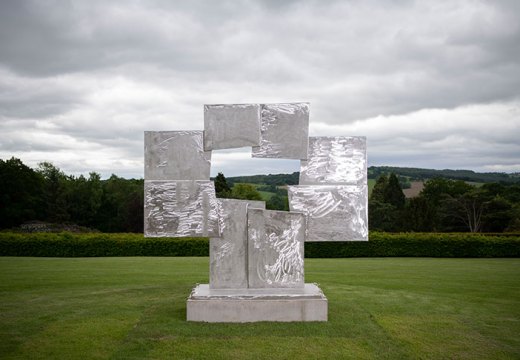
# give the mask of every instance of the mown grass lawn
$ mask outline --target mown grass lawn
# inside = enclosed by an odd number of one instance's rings
[[[457,359],[520,358],[520,259],[442,259],[420,258],[306,259],[306,282],[319,282],[329,300],[329,323],[284,323],[216,324],[191,323],[185,322],[185,301],[194,284],[208,282],[208,258],[202,258],[23,258],[2,257],[0,261],[0,359],[155,359],[178,358],[209,359],[261,359],[372,358],[406,359],[410,358]]]

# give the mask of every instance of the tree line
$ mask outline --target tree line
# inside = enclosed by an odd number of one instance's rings
[[[378,166],[372,166],[368,168],[368,178],[375,179],[382,175],[393,173],[397,175],[400,181],[413,180],[424,180],[436,178],[440,178],[480,183],[496,182],[503,183],[520,183],[520,173],[515,173],[511,174],[494,172],[478,173],[471,170],[458,170],[446,169],[442,170],[402,167]]]
[[[423,189],[417,197],[406,199],[395,174],[383,175],[378,177],[369,200],[369,226],[371,230],[376,230],[392,232],[404,231],[427,232],[489,232],[520,231],[520,184],[498,183],[487,183],[480,186],[471,185],[461,180],[455,180],[440,178],[431,179],[426,181]]]
[[[100,175],[94,172],[90,173],[88,177],[67,175],[54,165],[48,162],[40,163],[36,170],[27,166],[19,159],[13,158],[6,160],[0,159],[0,229],[7,229],[16,227],[23,223],[34,220],[62,224],[74,224],[106,232],[143,232],[143,180],[126,179],[113,175],[108,180],[101,180]]]
[[[62,224],[75,224],[105,232],[143,232],[143,191],[144,181],[140,179],[125,179],[114,175],[103,181],[98,173],[91,172],[88,177],[67,175],[53,164],[46,162],[40,163],[37,169],[29,168],[20,159],[12,158],[4,161],[0,158],[0,229],[10,229],[32,220]],[[406,199],[397,175],[379,175],[369,200],[369,226],[371,230],[394,232],[408,231],[423,232],[489,232],[520,231],[520,183],[487,183],[480,186],[474,186],[463,181],[438,178],[427,180],[423,189],[417,197]],[[280,185],[297,184],[298,172],[293,174],[261,175],[254,177],[239,177],[227,179],[221,173],[214,179],[217,196],[242,199],[263,200],[259,190],[274,193],[266,203],[267,209],[288,210],[287,191]],[[260,186],[233,182],[239,180],[270,180]]]

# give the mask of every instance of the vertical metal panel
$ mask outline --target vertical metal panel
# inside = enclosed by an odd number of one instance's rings
[[[248,209],[248,236],[249,288],[291,288],[304,286],[304,246],[306,219],[304,214],[280,211],[275,211],[252,209]]]
[[[249,146],[260,146],[260,104],[234,104],[232,105],[204,105],[204,150],[211,150],[237,148]]]
[[[179,237],[202,236],[219,236],[218,205],[215,194],[214,183],[210,181],[154,181],[146,180],[144,188],[145,197],[144,202],[144,234],[148,237]]]
[[[247,211],[248,207],[252,208],[265,209],[265,202],[261,201],[226,199],[218,199],[219,205],[219,215],[221,238],[210,238],[210,288],[214,289],[239,288],[247,288],[248,284],[247,273]]]
[[[203,131],[147,131],[145,134],[145,180],[209,180],[210,170],[211,152],[203,150]]]
[[[307,232],[306,241],[368,241],[368,195],[366,186],[348,185],[300,185],[300,186],[288,186],[289,202],[291,211],[303,212],[308,215]]]
[[[287,103],[285,104],[261,104],[261,142],[259,147],[253,147],[252,157],[261,158],[307,159],[308,138],[309,116],[309,103]]]
[[[299,184],[304,185],[333,184],[358,185],[367,185],[366,137],[350,137],[342,136],[340,137],[309,137],[309,143],[308,160],[302,160],[301,164]]]

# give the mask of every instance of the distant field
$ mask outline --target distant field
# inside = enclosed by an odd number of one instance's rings
[[[106,258],[30,258],[2,257],[0,261],[0,359],[312,359],[511,359],[520,357],[520,259],[448,259],[414,258],[306,259],[306,282],[319,282],[329,301],[329,321],[325,323],[281,323],[221,324],[189,323],[185,321],[186,299],[194,284],[208,282],[208,258],[155,258],[140,257]]]
[[[376,183],[376,179],[368,179],[368,195],[370,196],[374,187],[375,183]]]
[[[406,198],[417,197],[424,187],[424,182],[422,181],[410,181],[411,187],[407,189],[403,189],[403,192]]]
[[[275,195],[274,193],[265,191],[258,191],[262,197],[263,202],[264,201],[268,201],[271,197]],[[247,184],[252,186],[256,188],[255,189],[262,186],[265,186],[265,184],[246,183],[242,183],[245,184]]]

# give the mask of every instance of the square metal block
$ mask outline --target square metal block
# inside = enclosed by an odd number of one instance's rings
[[[203,146],[203,131],[146,131],[144,136],[145,140],[145,180],[209,180],[210,172],[211,152],[204,151]]]
[[[368,241],[368,201],[367,186],[347,185],[301,185],[299,186],[289,186],[288,190],[290,210],[304,213],[308,215],[307,224],[307,236],[306,241]]]
[[[154,181],[146,180],[144,188],[144,233],[146,237],[162,237],[219,236],[218,206],[213,181]]]
[[[291,212],[253,209],[248,209],[248,246],[249,288],[292,288],[304,286],[304,246],[306,223],[306,218],[304,214]]]
[[[204,105],[204,148],[206,151],[220,149],[226,149],[260,145],[260,104],[236,104],[234,105]]]
[[[265,202],[261,201],[226,199],[216,199],[219,203],[219,217],[221,237],[217,238],[210,238],[210,288],[215,289],[231,289],[247,288],[248,284],[247,271],[247,209],[252,208],[265,209]]]
[[[301,164],[299,184],[304,185],[333,184],[358,185],[367,185],[367,170],[366,137],[342,137],[310,137],[309,141],[308,160],[302,160]]]
[[[284,104],[261,104],[261,142],[259,147],[253,147],[252,157],[261,158],[307,159],[308,138],[309,116],[309,103],[286,103]]]

